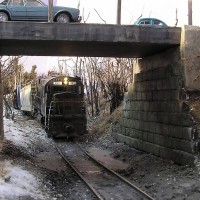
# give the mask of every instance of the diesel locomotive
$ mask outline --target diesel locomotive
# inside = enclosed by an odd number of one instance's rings
[[[28,85],[21,88],[20,93],[21,110],[24,112],[29,114],[34,117],[40,118],[42,124],[44,124],[45,129],[49,137],[64,137],[68,138],[72,137],[76,137],[87,133],[87,125],[86,110],[84,100],[84,86],[82,82],[80,77],[60,76],[54,77],[45,77],[37,78],[37,80]]]

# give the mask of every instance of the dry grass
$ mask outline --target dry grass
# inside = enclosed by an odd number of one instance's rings
[[[110,115],[107,111],[106,113],[104,112],[100,114],[100,115],[95,121],[92,125],[92,128],[91,133],[99,135],[105,134],[106,133],[112,128],[113,124],[117,123],[119,120],[121,116],[122,110],[122,106],[120,106],[111,114]]]
[[[190,112],[194,118],[194,119],[197,123],[196,126],[197,124],[197,128],[200,132],[200,97],[198,96],[191,96],[188,102],[187,101],[189,108]]]
[[[121,116],[122,108],[122,106],[120,106],[111,114],[109,114],[109,109],[101,109],[100,114],[98,117],[96,117],[88,119],[88,134],[84,135],[84,136],[79,138],[79,141],[85,142],[86,141],[93,141],[104,135],[106,135],[112,128],[114,124],[118,122]],[[105,108],[109,108],[108,104],[103,107]]]

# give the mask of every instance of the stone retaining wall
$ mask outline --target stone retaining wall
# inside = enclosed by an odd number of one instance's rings
[[[117,134],[115,138],[119,141],[122,141],[137,149],[165,158],[172,160],[176,163],[185,164],[193,164],[195,160],[195,156],[198,143],[198,134],[195,129],[195,123],[192,116],[191,116],[186,102],[187,100],[187,92],[185,92],[185,74],[184,66],[180,54],[180,48],[178,47],[156,55],[139,60],[139,61],[134,78],[134,83],[129,86],[128,92],[125,96],[123,104],[123,114],[120,122],[121,128],[121,134]]]

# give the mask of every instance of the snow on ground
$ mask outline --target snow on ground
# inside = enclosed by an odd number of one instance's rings
[[[40,185],[40,183],[38,179],[32,174],[21,166],[13,165],[12,161],[6,161],[0,161],[0,199],[5,200],[14,200],[20,197],[20,196],[23,197],[28,196],[28,199],[31,199],[31,196],[34,199],[45,199],[42,195],[39,189]],[[29,127],[28,122],[22,129],[22,126],[18,123],[9,119],[4,118],[4,133],[5,135],[4,140],[8,140],[16,146],[26,148],[28,152],[28,146],[30,149],[31,143],[31,142],[37,138],[38,137],[45,137],[44,134],[40,133],[44,131],[40,128],[35,128],[35,130],[33,130]],[[27,135],[29,135],[30,140],[27,140]],[[29,123],[31,123],[31,120],[29,120]]]
[[[26,148],[30,145],[31,141],[36,140],[38,136],[43,138],[40,139],[45,139],[45,134],[40,134],[40,133],[45,131],[39,127],[33,130],[30,125],[32,120],[28,120],[29,124],[24,125],[24,126],[9,119],[4,118],[4,127],[5,139],[11,141],[17,146],[25,147]],[[27,140],[27,139],[27,134],[29,138],[29,140]],[[35,121],[32,122],[35,123]],[[23,121],[22,123],[24,123]]]
[[[39,186],[37,179],[31,174],[27,171],[22,169],[20,166],[15,166],[13,165],[8,161],[1,163],[1,168],[4,172],[0,177],[0,199],[16,199],[21,196],[29,196],[33,198],[38,198],[42,199],[43,198],[41,194],[35,194],[35,191],[39,192],[38,191],[38,184]]]

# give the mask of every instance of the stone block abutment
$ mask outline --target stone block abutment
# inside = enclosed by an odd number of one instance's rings
[[[115,134],[116,139],[119,141],[124,142],[135,148],[152,154],[164,158],[168,159],[180,164],[194,164],[199,153],[198,116],[198,112],[191,112],[192,109],[190,101],[193,95],[199,93],[200,89],[200,85],[198,77],[200,65],[200,61],[198,58],[200,54],[200,27],[186,26],[182,28],[181,41],[180,47],[175,47],[158,54],[140,59],[137,66],[135,68],[134,83],[129,86],[127,94],[125,96],[123,104],[123,113],[120,122],[121,131],[120,134]],[[196,95],[194,99],[198,97]]]

